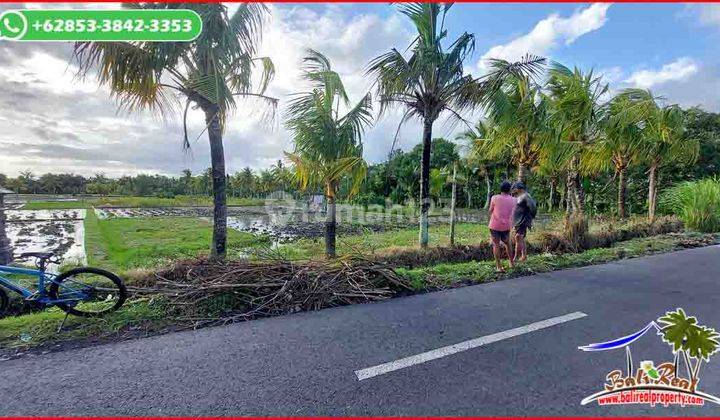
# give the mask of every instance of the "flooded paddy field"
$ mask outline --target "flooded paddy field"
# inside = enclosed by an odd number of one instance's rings
[[[312,211],[306,208],[291,206],[274,206],[254,206],[228,207],[228,227],[241,232],[251,233],[260,236],[269,236],[276,243],[285,243],[301,238],[315,238],[324,236],[326,214],[322,211]],[[387,218],[378,213],[362,212],[351,206],[344,207],[338,206],[338,219],[337,234],[341,236],[346,235],[355,235],[371,232],[380,232],[407,227],[416,222],[400,218]],[[212,222],[212,208],[208,207],[116,208],[104,207],[93,209],[100,220],[119,218],[185,217],[197,217]]]
[[[61,257],[64,263],[86,264],[84,220],[87,213],[82,209],[71,209],[69,210],[11,210],[6,212],[7,222],[7,234],[12,244],[16,262],[23,263],[32,263],[33,259],[20,259],[19,255],[26,252],[52,252]]]

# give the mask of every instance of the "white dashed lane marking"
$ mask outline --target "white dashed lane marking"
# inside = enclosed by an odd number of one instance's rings
[[[378,365],[358,370],[354,372],[360,381],[416,365],[448,356],[496,342],[543,329],[567,322],[579,319],[588,316],[582,312],[574,312],[568,314],[547,319],[511,329],[454,344],[396,360]]]

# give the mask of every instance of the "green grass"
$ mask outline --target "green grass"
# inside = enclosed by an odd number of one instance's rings
[[[112,313],[102,318],[82,318],[72,316],[68,317],[61,332],[56,331],[65,317],[65,313],[58,309],[54,308],[21,316],[17,316],[0,319],[0,348],[10,349],[22,347],[27,348],[49,343],[89,337],[102,338],[118,334],[123,330],[132,327],[136,330],[146,328],[156,331],[166,325],[164,304],[157,302],[151,302],[145,299],[128,302],[120,311]]]
[[[173,260],[189,258],[208,254],[212,235],[212,227],[210,222],[199,218],[172,217],[142,218],[116,218],[100,220],[92,213],[85,221],[86,231],[86,247],[90,264],[122,273],[135,269],[148,269],[170,264]],[[228,229],[228,256],[235,259],[248,248],[269,245],[268,239]]]
[[[390,251],[396,248],[413,248],[418,247],[418,228],[414,226],[407,228],[382,232],[367,233],[363,235],[341,236],[337,237],[337,250],[339,255],[343,255],[355,253],[370,254]],[[288,244],[281,245],[278,250],[288,258],[295,260],[314,258],[324,255],[324,237],[312,239],[301,239]],[[455,244],[476,244],[480,242],[489,241],[489,229],[484,223],[457,223]],[[449,246],[450,224],[431,224],[429,231],[429,241],[432,246]],[[541,233],[540,228],[529,231],[528,239],[533,240]],[[547,229],[555,229],[560,226],[561,220],[555,220],[548,224]]]
[[[665,192],[661,198],[661,205],[675,213],[684,222],[687,227],[703,232],[715,232],[720,231],[720,178],[708,178],[697,181],[689,181],[675,186]]]
[[[74,209],[87,209],[91,207],[90,202],[85,200],[80,200],[76,201],[39,201],[29,202],[25,204],[22,208],[22,210],[51,210]]]
[[[135,207],[139,208],[164,207],[205,206],[212,206],[212,198],[205,196],[177,196],[173,198],[145,197],[123,196],[121,197],[102,197],[85,199],[81,199],[77,201],[39,201],[29,202],[24,205],[22,209],[29,210],[56,209],[65,209],[86,208],[106,206],[113,207]],[[265,204],[265,200],[260,199],[233,197],[228,197],[228,205],[233,206],[261,206]]]
[[[467,281],[480,283],[502,279],[552,271],[567,268],[599,264],[615,260],[671,251],[683,248],[681,244],[685,241],[702,238],[702,234],[694,233],[685,233],[681,234],[669,234],[631,240],[620,242],[610,248],[597,248],[574,254],[565,254],[557,255],[549,254],[529,255],[526,262],[517,264],[514,268],[508,270],[506,274],[496,274],[494,261],[485,261],[449,264],[441,264],[433,266],[414,269],[396,269],[397,272],[409,278],[414,288],[420,290],[430,287],[444,287]],[[508,261],[504,261],[506,268]]]

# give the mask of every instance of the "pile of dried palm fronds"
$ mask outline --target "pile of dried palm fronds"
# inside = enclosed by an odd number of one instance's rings
[[[335,260],[311,261],[299,263],[283,260],[273,260],[258,262],[242,260],[230,261],[192,260],[179,262],[170,268],[155,274],[146,287],[133,289],[134,294],[162,295],[187,319],[212,323],[224,322],[290,313],[385,299],[410,288],[408,282],[387,265],[361,258],[343,258]]]

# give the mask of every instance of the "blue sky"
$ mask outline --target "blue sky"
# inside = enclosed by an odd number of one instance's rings
[[[568,65],[577,65],[584,68],[594,67],[598,69],[620,67],[629,71],[650,67],[657,67],[684,56],[691,57],[701,61],[720,62],[716,47],[720,41],[720,22],[700,22],[700,16],[703,8],[720,10],[717,5],[691,5],[686,3],[632,4],[611,4],[606,14],[607,20],[602,27],[581,37],[570,45],[560,45],[552,51],[552,57]],[[476,4],[456,3],[448,14],[447,25],[452,39],[464,30],[476,35],[476,59],[493,46],[506,43],[531,31],[536,24],[554,14],[567,18],[577,11],[588,7],[589,3],[550,3],[532,4],[512,3],[506,4],[496,3]],[[387,18],[397,13],[393,7],[385,4],[349,4],[341,6],[354,15],[375,14]],[[327,5],[304,5],[321,13],[327,9]],[[297,6],[278,6],[278,8],[293,8]]]
[[[605,3],[545,4],[455,4],[446,19],[451,40],[464,30],[476,34],[476,54],[467,60],[466,71],[479,76],[483,71],[483,57],[495,57],[513,60],[530,52],[585,69],[595,68],[615,90],[630,87],[648,88],[668,102],[688,107],[696,105],[720,113],[720,55],[716,52],[720,39],[720,4],[613,4]],[[190,154],[181,152],[182,131],[178,117],[160,120],[149,114],[121,114],[106,88],[99,88],[94,80],[77,81],[69,44],[14,43],[0,41],[0,90],[6,93],[0,117],[0,172],[14,175],[25,169],[39,174],[49,171],[75,172],[87,175],[102,172],[109,176],[142,173],[178,174],[187,167],[197,174],[209,166],[207,140],[200,135]],[[277,74],[268,92],[280,100],[275,120],[267,124],[251,104],[245,104],[228,122],[225,141],[227,166],[230,173],[248,166],[254,169],[265,169],[292,148],[292,136],[282,125],[282,116],[290,94],[304,90],[299,68],[306,47],[325,53],[342,76],[352,100],[359,100],[373,85],[363,73],[369,60],[393,47],[403,50],[413,37],[412,23],[389,4],[342,4],[271,4],[260,53],[274,59]],[[391,112],[375,122],[365,135],[365,158],[372,163],[383,160],[389,151],[400,114]],[[420,142],[420,122],[410,121],[400,133],[399,146],[407,150]],[[204,130],[203,116],[196,112],[190,114],[190,131],[199,134]],[[434,134],[451,138],[463,127],[450,127],[437,123]],[[117,8],[117,4],[57,5],[51,7]],[[0,9],[51,6],[34,4],[0,5]],[[480,116],[466,115],[470,121]]]

